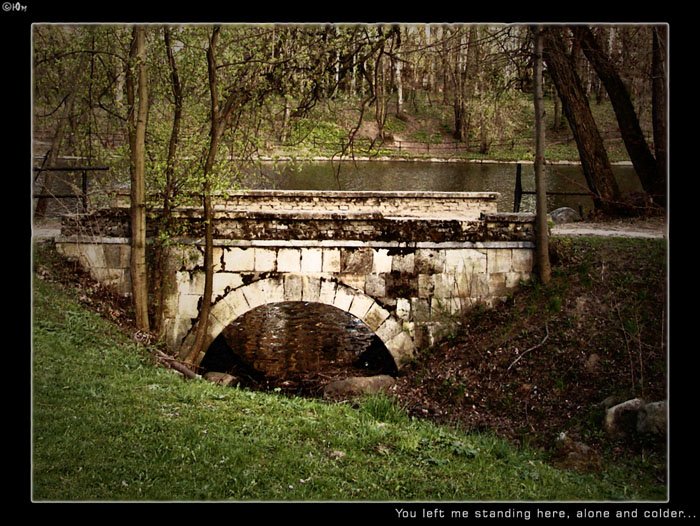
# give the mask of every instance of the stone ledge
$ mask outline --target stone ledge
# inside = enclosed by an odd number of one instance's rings
[[[344,199],[351,198],[389,198],[393,197],[404,198],[453,199],[484,200],[496,201],[501,195],[497,192],[450,192],[428,191],[329,191],[307,190],[249,190],[226,194],[233,198],[248,197],[253,198],[274,197],[290,198],[294,197],[326,199],[340,198]]]
[[[488,213],[482,212],[479,218],[483,221],[490,222],[499,222],[522,223],[530,223],[535,221],[535,214],[529,213],[516,213],[506,212]]]
[[[352,248],[421,249],[462,249],[466,248],[481,249],[501,249],[505,248],[518,249],[531,249],[535,247],[535,243],[530,241],[494,241],[472,242],[468,241],[448,242],[359,241],[351,240],[242,240],[214,239],[214,247],[249,247],[272,248]],[[69,236],[57,237],[56,244],[130,244],[130,238],[116,237]],[[172,242],[175,244],[191,246],[204,246],[204,238],[173,238]],[[149,238],[146,243],[151,243],[153,239]]]

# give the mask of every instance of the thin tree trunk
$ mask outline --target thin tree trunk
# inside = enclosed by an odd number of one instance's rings
[[[562,115],[561,108],[561,104],[558,93],[557,94],[556,89],[553,89],[552,97],[553,103],[554,115],[553,120],[552,127],[551,127],[553,131],[558,131],[561,127],[561,119]]]
[[[401,76],[402,74],[401,62],[398,56],[395,62],[395,73],[397,96],[397,110],[396,115],[400,117],[403,113],[403,106],[404,102],[403,97],[403,85]]]
[[[130,56],[131,61],[127,79],[129,98],[130,116],[129,129],[131,152],[131,252],[130,266],[133,302],[137,329],[149,331],[147,270],[146,259],[146,225],[145,202],[145,139],[148,108],[148,80],[146,67],[145,26],[134,26]],[[133,68],[137,69],[138,81],[135,87]]]
[[[194,343],[186,359],[188,363],[195,364],[199,356],[205,349],[203,348],[207,333],[213,287],[213,212],[211,190],[211,172],[214,165],[225,123],[226,117],[221,115],[219,100],[216,55],[216,47],[221,27],[217,26],[212,33],[207,51],[208,72],[210,95],[210,113],[211,119],[209,147],[204,167],[203,196],[203,203],[205,226],[205,248],[204,253],[205,285],[198,320]]]
[[[448,55],[448,42],[447,42],[449,35],[448,26],[444,25],[442,27],[442,72],[443,84],[442,88],[443,96],[443,104],[447,105],[449,103],[448,90],[449,83],[448,82],[450,65]]]
[[[425,89],[430,92],[433,88],[434,84],[434,71],[435,67],[434,64],[433,53],[431,49],[427,55],[426,61],[427,63],[427,82],[425,86]],[[424,28],[426,45],[428,47],[432,46],[431,26],[427,23]]]
[[[542,30],[544,51],[543,56],[553,81],[560,95],[563,109],[574,135],[587,184],[592,193],[595,207],[605,212],[613,212],[620,199],[620,191],[614,176],[605,147],[590,109],[589,103],[571,60],[564,51],[564,38],[560,28],[550,26]]]
[[[183,95],[178,68],[172,48],[170,28],[165,25],[163,34],[170,74],[171,85],[174,103],[173,110],[173,118],[166,162],[165,177],[165,186],[162,204],[163,208],[160,220],[160,229],[161,235],[157,236],[155,246],[155,266],[154,270],[155,294],[158,297],[154,322],[154,329],[158,334],[161,330],[166,291],[164,278],[165,274],[165,253],[164,240],[170,236],[172,223],[172,202],[175,190],[175,165],[178,150],[183,104]]]
[[[652,30],[652,122],[656,161],[658,174],[656,180],[656,186],[653,191],[654,196],[664,196],[664,199],[655,199],[655,203],[665,207],[665,202],[667,179],[667,134],[666,130],[667,112],[666,85],[666,65],[667,31],[666,26],[654,26]]]
[[[547,217],[547,206],[544,152],[545,140],[544,106],[543,101],[543,73],[542,57],[543,43],[541,27],[535,27],[534,93],[535,127],[535,164],[536,196],[536,264],[537,271],[540,281],[544,284],[549,283],[551,278],[551,267],[549,257],[549,247]]]
[[[603,83],[611,101],[620,129],[621,134],[627,151],[644,189],[656,201],[665,202],[664,185],[656,181],[659,175],[656,161],[646,141],[629,94],[613,63],[605,53],[588,26],[574,26],[573,30],[576,37],[580,40],[583,51]]]

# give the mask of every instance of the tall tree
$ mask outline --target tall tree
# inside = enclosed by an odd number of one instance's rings
[[[664,187],[655,189],[654,193],[665,193],[667,181],[667,132],[666,128],[667,116],[667,100],[666,91],[667,75],[666,68],[667,26],[653,26],[652,31],[652,122],[656,161],[658,174],[656,182]],[[656,202],[665,207],[665,203]]]
[[[256,95],[262,100],[264,91],[262,86],[257,85],[259,78],[254,71],[245,68],[244,79],[238,79],[237,83],[229,87],[228,93],[222,103],[220,94],[221,84],[219,77],[218,47],[221,31],[221,26],[215,26],[210,35],[206,54],[207,58],[208,83],[210,98],[209,125],[210,123],[209,139],[203,171],[202,194],[205,229],[204,263],[205,275],[205,286],[193,345],[186,358],[187,363],[196,364],[199,356],[205,351],[204,344],[206,340],[213,288],[213,215],[212,192],[214,181],[214,168],[223,136],[235,109],[237,121],[240,121],[246,104]],[[255,87],[249,86],[250,81]],[[256,94],[252,91],[258,89]]]
[[[574,135],[587,184],[592,193],[595,207],[605,212],[611,212],[617,209],[620,199],[620,191],[614,176],[606,150],[591,111],[589,103],[571,58],[565,51],[565,39],[561,28],[554,26],[543,27],[543,56],[551,77],[561,98],[563,109]]]
[[[572,30],[576,38],[580,41],[582,50],[605,87],[608,94],[617,119],[624,144],[645,191],[659,204],[663,205],[665,201],[665,181],[659,179],[660,174],[657,168],[657,163],[647,143],[642,130],[629,93],[612,61],[605,52],[602,44],[598,42],[590,27],[586,26],[574,26]]]
[[[549,246],[547,216],[547,205],[544,152],[545,138],[545,126],[543,98],[543,65],[542,60],[543,42],[541,28],[538,26],[534,28],[535,46],[534,69],[534,87],[533,92],[535,116],[535,162],[536,200],[536,266],[538,277],[543,284],[549,283],[551,278],[551,267],[549,257]]]
[[[154,331],[160,332],[166,293],[164,279],[166,255],[165,244],[171,232],[172,224],[172,211],[176,185],[175,170],[179,144],[184,98],[183,90],[178,66],[174,55],[171,30],[170,26],[163,26],[163,37],[167,61],[170,73],[169,77],[173,98],[173,114],[165,166],[165,181],[162,199],[162,211],[159,218],[158,231],[155,241],[154,293],[157,299],[154,320]]]
[[[146,259],[146,214],[145,191],[145,142],[148,108],[148,78],[146,64],[146,35],[144,26],[137,25],[133,27],[130,55],[130,62],[126,77],[129,112],[130,174],[131,178],[131,252],[130,267],[133,302],[137,327],[141,330],[149,331],[147,270]],[[135,80],[134,68],[137,72]]]
[[[220,104],[217,64],[217,45],[221,30],[220,26],[215,26],[211,33],[207,50],[207,59],[210,101],[210,132],[209,145],[203,172],[203,186],[202,190],[205,227],[205,248],[204,253],[205,285],[194,344],[187,357],[186,361],[193,364],[197,361],[198,356],[205,350],[203,347],[208,328],[208,320],[211,307],[211,299],[213,288],[213,214],[211,188],[212,187],[211,174],[214,165],[226,122],[232,108],[233,99],[226,101],[226,105],[222,108]]]

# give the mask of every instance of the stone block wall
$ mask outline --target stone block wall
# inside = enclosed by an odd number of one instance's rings
[[[410,359],[416,348],[428,347],[453,330],[460,313],[478,303],[490,306],[503,299],[522,281],[530,278],[533,262],[531,244],[525,242],[491,243],[477,247],[441,246],[435,243],[425,247],[373,246],[357,242],[354,246],[325,246],[318,243],[299,246],[283,243],[261,246],[227,246],[221,243],[214,250],[215,265],[212,318],[210,340],[237,317],[262,304],[286,301],[305,301],[325,303],[349,312],[362,320],[384,340],[397,361]],[[201,246],[182,245],[173,249],[171,254],[180,266],[174,277],[173,291],[166,310],[167,344],[174,349],[186,347],[199,311],[204,287],[204,274]],[[393,340],[401,333],[405,333],[410,339]]]
[[[128,239],[118,238],[86,237],[82,238],[64,239],[56,243],[57,251],[68,258],[79,262],[84,269],[88,271],[93,279],[121,294],[126,295],[131,293],[130,262],[131,249]]]

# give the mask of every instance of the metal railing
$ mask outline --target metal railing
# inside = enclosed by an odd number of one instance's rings
[[[516,173],[514,193],[514,199],[513,212],[520,212],[521,203],[523,195],[535,195],[536,191],[529,191],[523,190],[522,183],[522,164],[517,162],[516,169]],[[548,191],[546,195],[571,196],[584,196],[591,197],[594,195],[590,192],[552,192]],[[583,210],[581,205],[578,204],[580,217],[583,217]]]
[[[38,174],[45,172],[64,172],[81,173],[80,193],[50,193],[46,194],[42,193],[34,193],[33,197],[37,199],[80,199],[84,211],[88,211],[89,207],[88,182],[88,172],[101,171],[107,171],[111,168],[102,166],[77,166],[73,167],[56,167],[42,168],[34,167],[33,171]]]

